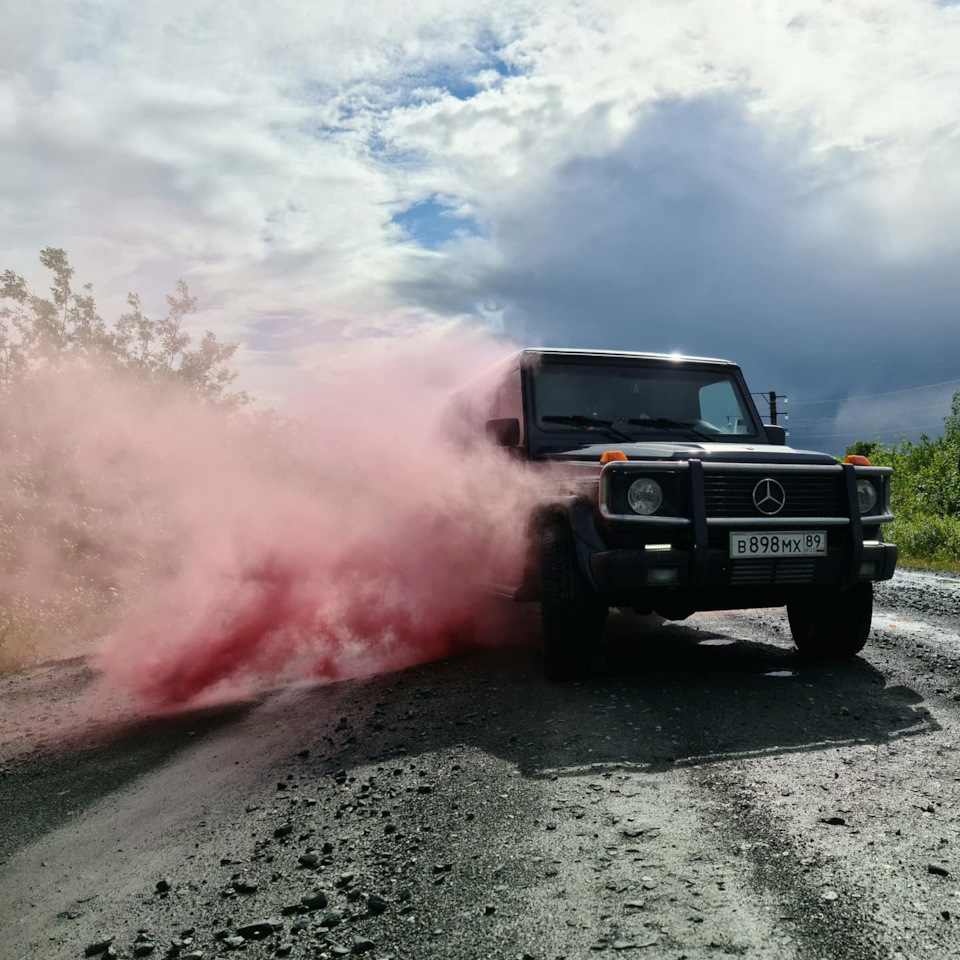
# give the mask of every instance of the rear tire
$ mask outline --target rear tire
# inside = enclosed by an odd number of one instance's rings
[[[863,650],[871,628],[873,604],[873,583],[855,584],[838,595],[814,596],[807,600],[788,604],[787,611],[794,643],[801,654],[812,659],[837,660],[853,658]]]
[[[550,680],[569,681],[581,677],[586,670],[591,654],[599,647],[608,610],[581,572],[571,530],[565,522],[548,524],[541,533],[540,548],[540,611],[545,675]]]

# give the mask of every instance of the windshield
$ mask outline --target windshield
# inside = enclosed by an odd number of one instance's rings
[[[568,363],[548,362],[533,371],[534,407],[537,426],[544,431],[581,432],[588,427],[586,418],[607,422],[624,434],[640,439],[659,434],[716,440],[757,437],[757,427],[734,377],[723,371],[660,364]]]

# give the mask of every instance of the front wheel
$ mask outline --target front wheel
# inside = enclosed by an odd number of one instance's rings
[[[608,610],[580,570],[572,532],[568,524],[557,522],[546,526],[541,533],[540,548],[540,609],[545,675],[552,680],[574,680],[585,672],[591,654],[599,645]]]
[[[788,618],[794,642],[800,654],[817,659],[848,659],[857,655],[864,647],[871,628],[873,605],[873,583],[863,583],[855,585],[836,595],[814,596],[787,605]]]

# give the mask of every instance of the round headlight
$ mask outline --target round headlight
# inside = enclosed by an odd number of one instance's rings
[[[860,478],[857,482],[857,489],[859,508],[861,514],[867,514],[875,507],[878,499],[875,485],[869,480]]]
[[[649,478],[642,478],[633,482],[628,489],[627,498],[630,507],[635,513],[645,516],[652,515],[660,508],[663,498],[661,486],[654,480]]]

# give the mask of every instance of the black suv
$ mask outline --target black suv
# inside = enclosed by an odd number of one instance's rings
[[[520,352],[457,394],[448,421],[463,442],[485,438],[524,462],[561,464],[558,481],[530,515],[525,564],[500,591],[518,600],[540,601],[546,673],[557,679],[576,677],[600,639],[609,607],[625,607],[679,621],[697,611],[786,606],[794,642],[802,653],[820,657],[853,657],[864,647],[871,625],[874,581],[892,578],[897,560],[897,546],[883,542],[882,525],[890,521],[890,468],[873,467],[863,457],[842,463],[827,454],[790,449],[783,426],[763,424],[738,366],[724,360],[620,352],[531,349]]]

